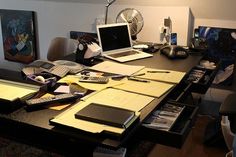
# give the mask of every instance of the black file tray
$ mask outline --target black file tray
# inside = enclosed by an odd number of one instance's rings
[[[198,109],[198,107],[196,106],[180,103],[173,101],[169,101],[168,103],[178,106],[185,106],[184,110],[182,112],[177,119],[169,131],[153,129],[142,126],[138,133],[138,135],[140,138],[144,138],[146,140],[161,144],[170,146],[178,148],[181,148],[185,141],[191,129],[194,124]]]
[[[5,83],[13,86],[15,85],[23,87],[21,88],[26,88],[27,86],[35,89],[36,90],[38,91],[34,93],[25,94],[27,95],[20,97],[22,98],[16,98],[12,100],[4,99],[5,98],[0,98],[0,113],[9,113],[14,111],[18,109],[24,105],[24,103],[23,102],[29,98],[30,98],[36,94],[40,89],[40,86],[37,85],[27,84],[23,82],[12,81],[3,79],[0,79],[1,84],[2,83]]]

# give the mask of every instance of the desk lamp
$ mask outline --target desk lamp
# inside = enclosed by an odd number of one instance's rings
[[[117,0],[107,0],[106,10],[105,15],[105,24],[107,24],[107,19],[108,11],[108,7],[116,1]]]

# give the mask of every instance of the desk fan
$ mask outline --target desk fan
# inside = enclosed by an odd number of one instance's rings
[[[132,40],[136,40],[137,39],[137,35],[141,30],[143,27],[144,23],[143,18],[140,12],[137,10],[133,8],[127,8],[123,10],[119,12],[119,13],[116,18],[116,23],[122,23],[126,22],[129,23],[130,31],[132,39]]]

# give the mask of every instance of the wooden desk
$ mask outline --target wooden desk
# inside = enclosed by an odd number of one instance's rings
[[[49,119],[55,116],[62,111],[57,111],[48,109],[38,110],[39,111],[27,112],[22,106],[21,108],[11,113],[7,114],[0,114],[0,132],[1,134],[10,138],[42,148],[52,150],[70,156],[81,154],[79,155],[84,156],[91,156],[91,153],[94,147],[98,145],[102,145],[114,148],[121,146],[129,140],[131,140],[134,134],[139,128],[138,126],[129,131],[125,136],[120,139],[112,139],[106,136],[97,135],[93,135],[89,133],[83,132],[77,130],[66,128],[62,128],[56,127],[49,125]],[[126,64],[139,65],[144,65],[147,67],[162,69],[168,69],[181,71],[186,72],[190,71],[192,67],[199,63],[201,56],[190,56],[186,59],[182,60],[170,60],[156,52],[152,58],[148,58],[129,62]],[[160,102],[164,100],[168,95],[167,93],[160,98],[156,99],[142,110],[141,115],[141,121],[148,116],[149,113],[157,107]],[[12,72],[10,76],[15,76]],[[19,72],[15,74],[19,77]],[[68,58],[73,57],[74,56],[69,56]],[[5,71],[3,75],[6,75]],[[1,78],[5,78],[2,75]]]

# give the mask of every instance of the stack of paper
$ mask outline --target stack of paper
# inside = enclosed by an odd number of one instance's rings
[[[109,61],[105,61],[103,62],[91,67],[90,69],[93,70],[109,73],[118,74],[122,75],[129,76],[139,71],[144,68],[146,67],[144,66],[139,66],[129,65],[113,62]]]
[[[4,80],[0,79],[0,99],[2,99],[12,101],[18,98],[22,98],[32,94],[33,93],[37,92],[39,90],[39,86],[30,85],[16,82]]]

